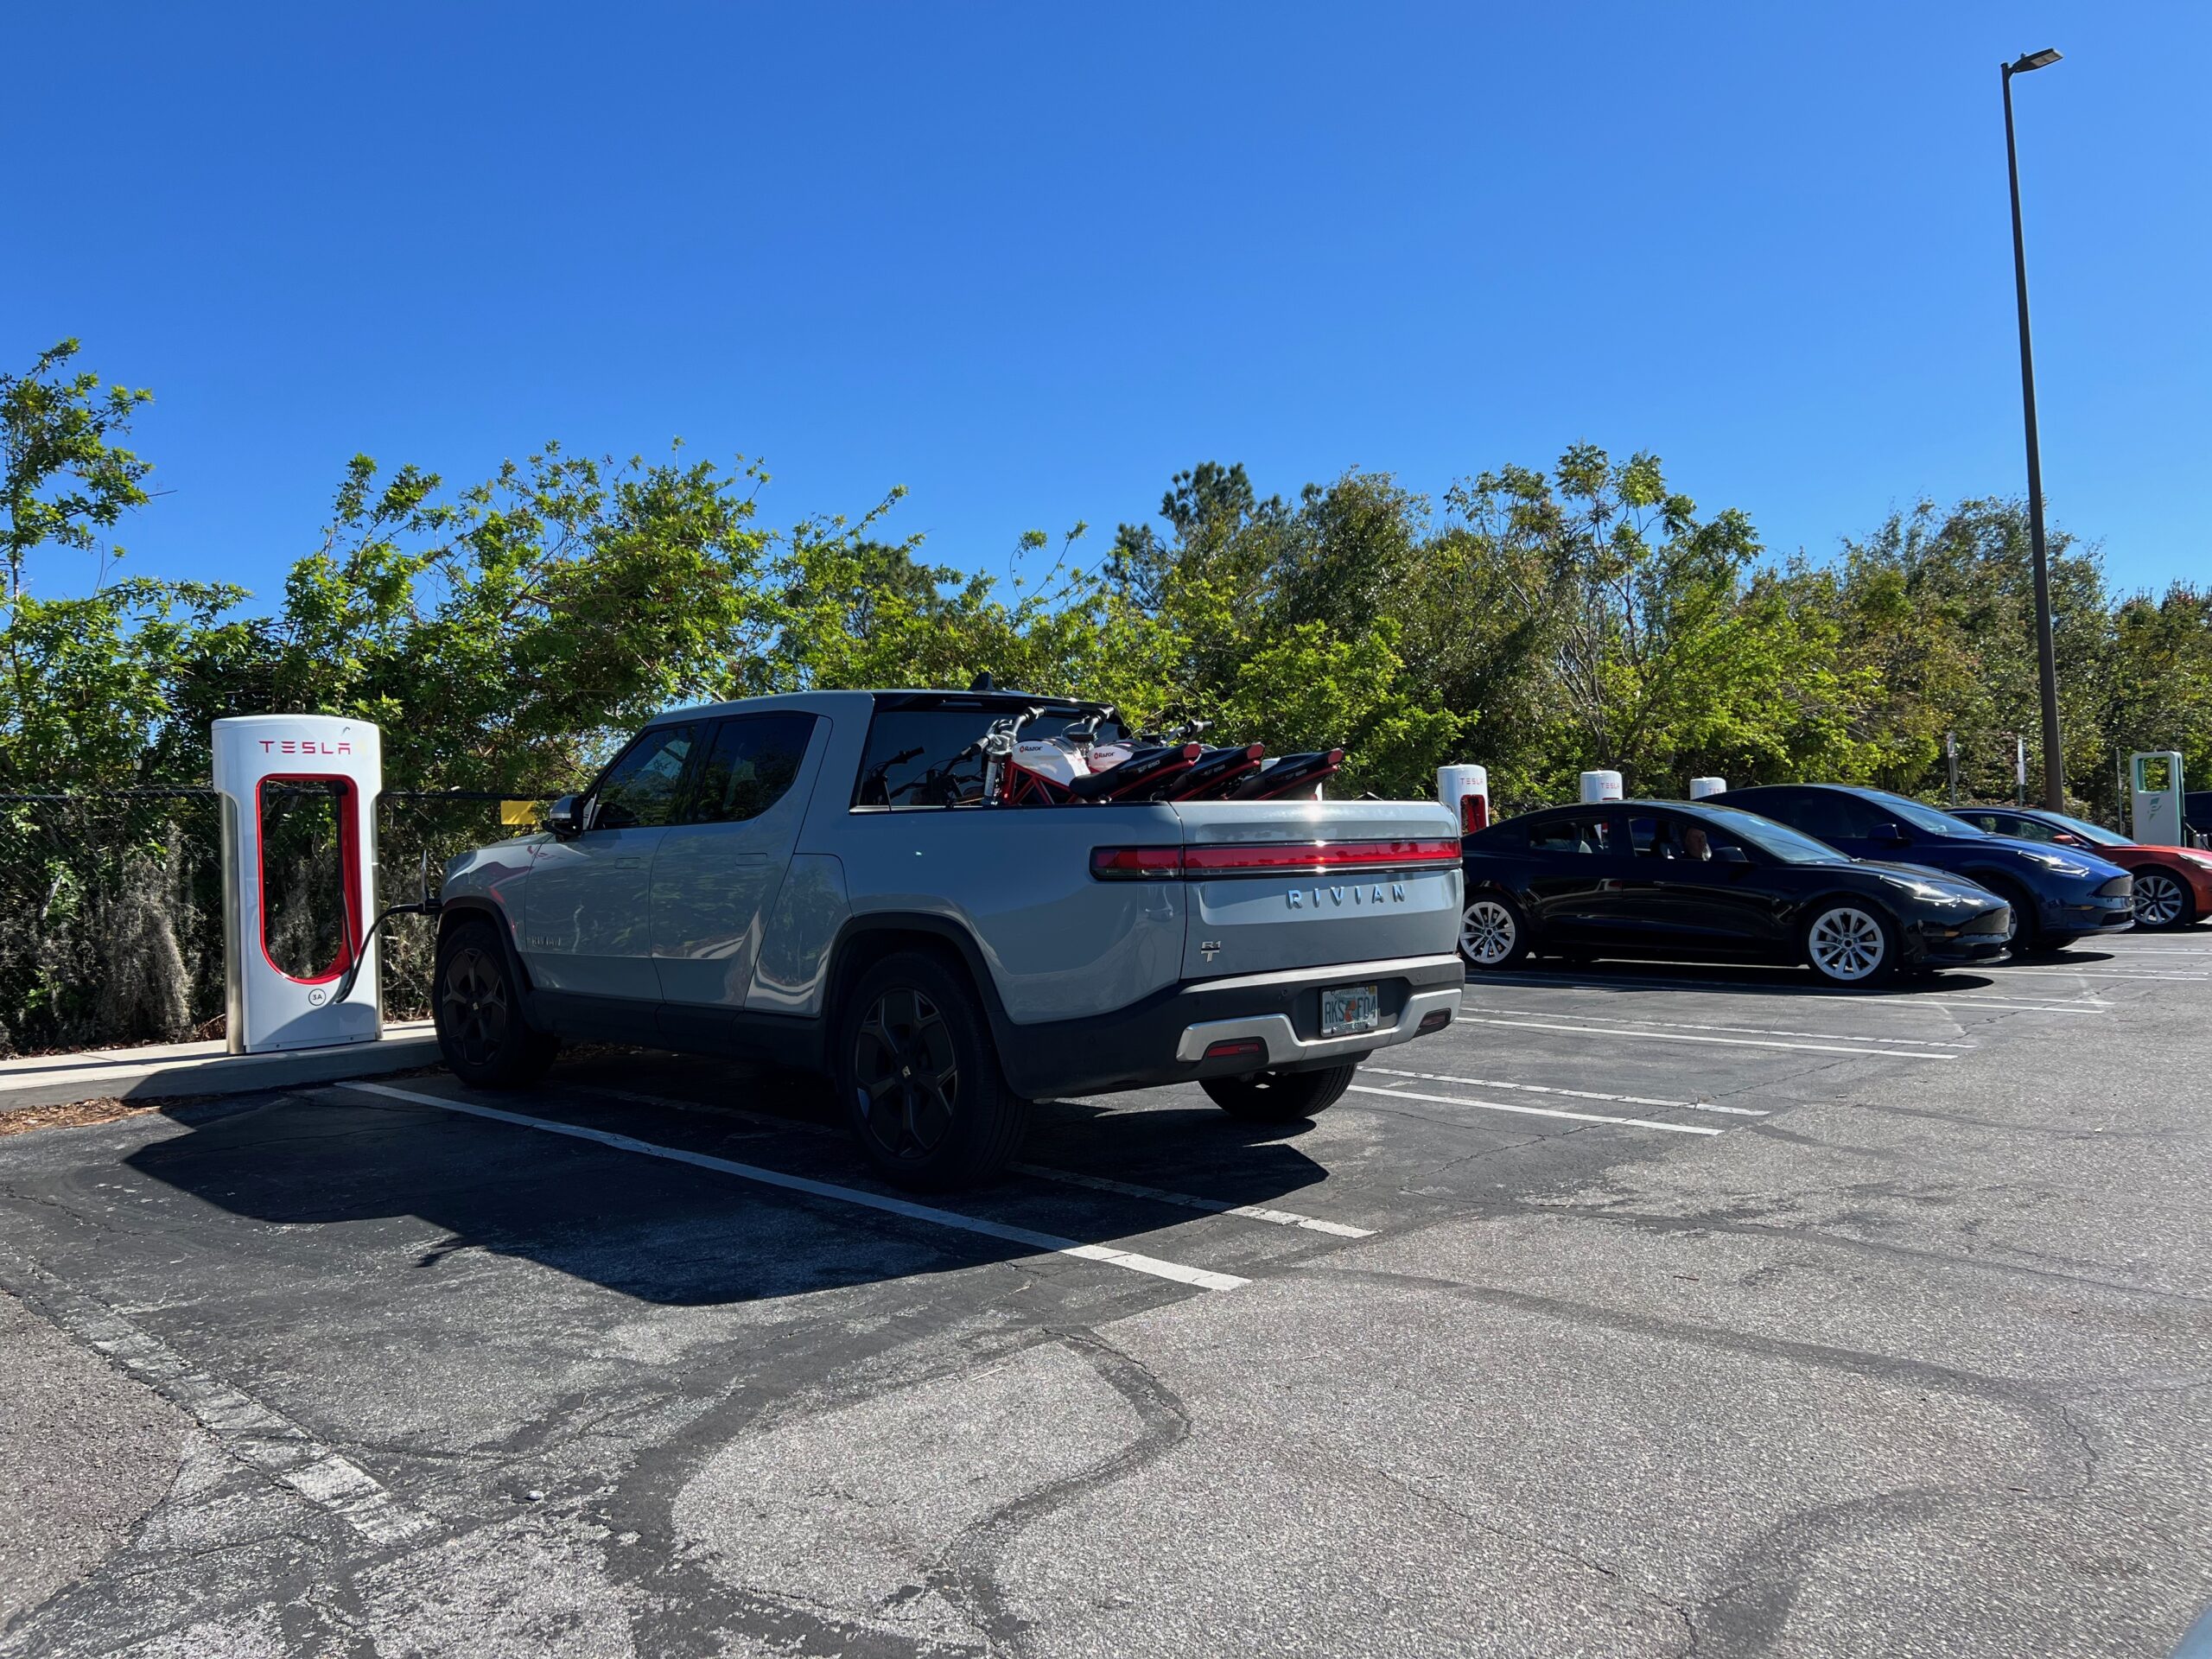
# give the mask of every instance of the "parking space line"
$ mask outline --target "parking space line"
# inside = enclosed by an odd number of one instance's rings
[[[1585,1036],[1610,1036],[1818,1052],[1842,1053],[1929,1060],[1955,1060],[1962,1057],[1959,1052],[1931,1052],[1918,1049],[1852,1046],[1646,1029],[1634,1027],[1608,1027],[1592,1024],[1571,1025],[1530,1020],[1472,1017],[1463,1012],[1456,1017],[1457,1023],[1554,1031]]]
[[[7,1278],[14,1293],[128,1374],[168,1398],[193,1417],[229,1455],[340,1517],[376,1545],[397,1544],[437,1529],[435,1518],[404,1504],[358,1464],[314,1437],[307,1429],[233,1385],[194,1367],[184,1356],[94,1296],[76,1289],[33,1262],[9,1254]]]
[[[1018,1163],[1008,1166],[1014,1172],[1045,1180],[1130,1196],[1208,1213],[1230,1216],[1351,1238],[1373,1237],[1375,1231],[1268,1207],[1236,1205],[1198,1196],[1031,1164]],[[837,1132],[829,1127],[718,1104],[709,1109],[765,1125],[823,1136],[835,1136]],[[705,1103],[641,1094],[578,1081],[574,1085],[613,1098],[652,1106],[697,1108]]]
[[[1243,1278],[1096,1244],[1089,1244],[881,1195],[604,1131],[374,1083],[336,1084],[337,1088],[372,1094],[683,1163],[764,1185],[1015,1243],[1047,1253],[1107,1263],[1141,1274],[1211,1290],[1233,1289],[1250,1282]]]
[[[1320,1232],[1344,1238],[1364,1238],[1376,1236],[1374,1230],[1328,1221],[1291,1211],[1253,1205],[1243,1205],[1109,1179],[1017,1162],[1008,1166],[1014,1172],[1052,1182],[1130,1196],[1210,1213],[1230,1216]]]
[[[1661,1020],[1591,1013],[1573,1014],[1573,1018],[1602,1020],[1614,1024],[1687,1031],[1871,1042],[1901,1042],[1916,1047],[1974,1049],[1980,1045],[1908,1038],[1891,1038],[1852,1033],[1846,1033]],[[1509,1008],[1487,1008],[1476,1005],[1477,1013],[1510,1014],[1526,1011]]]
[[[1724,1134],[1721,1129],[1702,1126],[1669,1123],[1655,1121],[1466,1099],[1463,1097],[1352,1084],[1350,1092],[1402,1100],[1443,1103],[1504,1113],[1710,1136]]]
[[[1712,1103],[1643,1097],[1504,1081],[1403,1071],[1384,1066],[1362,1065],[1363,1071],[1421,1081],[1454,1084],[1517,1091],[1541,1093],[1587,1100],[1712,1112],[1760,1118],[1772,1114],[1767,1110],[1722,1105]]]
[[[2017,975],[2038,975],[2093,978],[2158,980],[2200,982],[2212,978],[2212,973],[2166,973],[2130,969],[2113,969],[2093,965],[2084,965],[2076,967],[2008,965],[2004,971],[2008,977]]]

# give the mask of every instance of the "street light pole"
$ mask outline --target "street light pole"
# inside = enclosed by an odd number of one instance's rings
[[[2014,75],[2041,68],[2061,59],[2058,51],[2046,48],[2001,67],[2019,330],[2042,721],[2045,804],[2051,810],[2063,811],[2065,806],[2063,770],[2056,683],[2024,256],[2011,83]]]

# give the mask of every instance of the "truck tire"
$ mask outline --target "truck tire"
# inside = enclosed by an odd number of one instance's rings
[[[448,929],[440,940],[435,961],[432,1014],[442,1058],[454,1076],[472,1087],[501,1089],[522,1086],[542,1077],[557,1052],[558,1039],[529,1027],[503,944],[493,923],[472,918]]]
[[[1201,1086],[1222,1109],[1240,1121],[1279,1124],[1312,1117],[1338,1101],[1350,1085],[1357,1069],[1355,1062],[1326,1068],[1298,1071],[1267,1071],[1201,1080]]]
[[[833,1081],[851,1131],[868,1160],[885,1179],[906,1188],[936,1190],[979,1184],[996,1176],[1011,1157],[1027,1125],[1031,1106],[1006,1084],[980,1000],[963,974],[931,953],[901,950],[869,967],[842,1004],[832,1053]]]

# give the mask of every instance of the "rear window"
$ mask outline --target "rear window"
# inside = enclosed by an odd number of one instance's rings
[[[855,807],[940,807],[978,801],[982,791],[983,763],[975,747],[995,721],[1019,712],[1019,705],[997,703],[880,709],[873,718],[852,801]],[[1055,737],[1086,714],[1078,709],[1047,712],[1021,728],[1024,739]],[[1101,729],[1102,737],[1120,736],[1122,728],[1109,721]]]
[[[1605,816],[1555,819],[1529,827],[1529,846],[1534,851],[1590,855],[1609,855],[1617,850],[1613,842],[1611,821]]]

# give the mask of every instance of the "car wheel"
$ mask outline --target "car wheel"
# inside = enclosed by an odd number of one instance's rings
[[[940,1189],[982,1183],[998,1174],[1010,1158],[1027,1123],[1030,1106],[1005,1084],[981,1002],[963,974],[935,956],[917,951],[895,954],[870,968],[846,999],[835,1039],[834,1080],[852,1132],[870,1164],[889,1181],[914,1189]]]
[[[542,1077],[558,1051],[558,1039],[529,1027],[498,931],[488,921],[469,920],[451,928],[440,941],[435,964],[433,1018],[442,1055],[448,1069],[463,1083],[480,1088],[514,1088]]]
[[[1528,956],[1530,946],[1528,923],[1517,906],[1502,894],[1483,892],[1469,901],[1463,912],[1459,939],[1460,955],[1470,968],[1492,971],[1516,964]]]
[[[1336,1103],[1346,1091],[1357,1069],[1355,1062],[1335,1066],[1301,1071],[1264,1071],[1236,1076],[1203,1079],[1200,1085],[1222,1109],[1241,1121],[1270,1123],[1289,1122],[1310,1117]]]
[[[1899,961],[1895,929],[1882,913],[1872,906],[1853,901],[1831,900],[1819,906],[1806,925],[1803,943],[1804,959],[1818,977],[1829,984],[1858,987],[1877,982],[1896,972]]]
[[[2052,948],[2039,920],[2036,902],[2021,886],[2002,877],[1974,877],[1976,881],[2006,901],[2013,914],[2014,931],[2009,943],[2011,951],[2015,957],[2038,953]]]
[[[2136,871],[2133,889],[2133,911],[2136,925],[2148,930],[2162,931],[2187,925],[2196,919],[2191,894],[2183,878],[2167,870],[2151,866]]]

